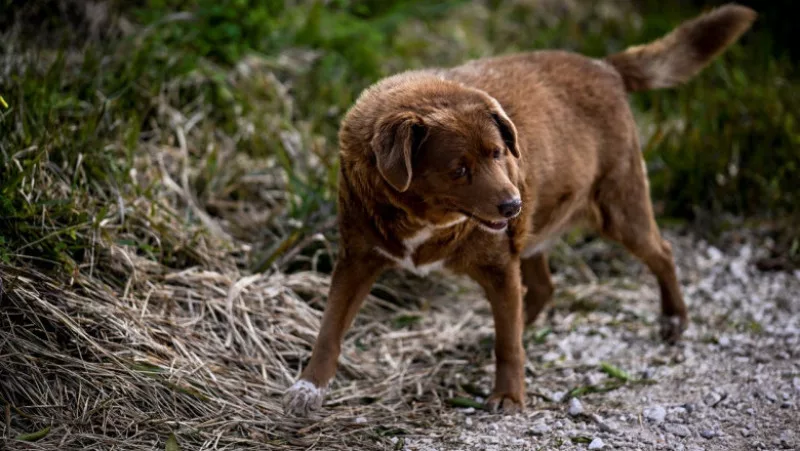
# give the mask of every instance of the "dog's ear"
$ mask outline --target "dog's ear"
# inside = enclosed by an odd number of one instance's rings
[[[412,159],[414,151],[419,147],[427,134],[427,130],[420,117],[410,112],[405,112],[386,117],[379,122],[371,144],[376,157],[378,170],[383,178],[394,188],[401,193],[409,188],[413,174],[412,169]]]
[[[510,119],[502,109],[492,111],[492,117],[496,124],[501,134],[503,140],[510,151],[516,158],[520,158],[520,153],[518,145],[518,137],[516,127]]]

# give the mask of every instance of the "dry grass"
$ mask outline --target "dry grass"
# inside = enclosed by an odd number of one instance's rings
[[[213,175],[225,189],[200,199],[195,184],[209,160],[196,154],[205,132],[190,125],[199,112],[178,113],[162,100],[156,135],[170,136],[174,145],[141,144],[130,174],[135,189],[121,191],[107,203],[104,218],[88,229],[90,247],[66,278],[38,269],[35,260],[28,264],[0,265],[0,402],[7,408],[0,426],[0,439],[7,449],[161,449],[172,432],[183,449],[383,449],[393,446],[390,437],[406,434],[447,434],[449,398],[487,391],[491,381],[491,320],[482,302],[474,296],[450,303],[448,298],[464,293],[453,281],[425,282],[394,274],[386,277],[364,309],[346,340],[338,374],[322,416],[305,421],[284,417],[280,401],[284,390],[296,379],[316,336],[330,277],[314,270],[286,273],[287,266],[301,262],[311,268],[334,252],[331,217],[322,221],[315,233],[307,232],[294,241],[292,221],[280,217],[287,193],[279,165],[237,152],[233,143],[223,138],[215,143],[223,167]],[[43,171],[30,189],[37,195],[56,196],[73,188],[69,181]],[[267,223],[276,247],[264,272],[253,272],[250,265]],[[225,197],[225,190],[247,190],[247,201],[232,202]],[[163,254],[143,252],[140,240],[158,243]],[[12,162],[24,156],[24,151],[11,154]],[[470,299],[484,308],[467,308]],[[477,373],[464,378],[464,370]],[[432,306],[426,295],[437,300]]]
[[[181,449],[390,449],[402,444],[403,435],[452,436],[459,397],[482,398],[491,387],[493,370],[491,314],[473,285],[453,278],[424,281],[393,272],[382,279],[346,337],[338,373],[321,416],[303,420],[284,417],[280,403],[283,392],[297,377],[315,338],[329,283],[327,272],[337,250],[330,193],[298,190],[335,173],[335,144],[330,126],[346,105],[303,106],[320,117],[305,118],[294,94],[307,95],[303,84],[320,53],[294,47],[274,56],[247,56],[233,67],[220,67],[201,59],[196,71],[150,86],[144,81],[149,72],[130,74],[133,109],[141,107],[130,121],[106,96],[104,81],[89,83],[61,113],[33,111],[42,135],[13,142],[4,139],[25,127],[14,121],[23,105],[20,97],[2,91],[13,112],[0,112],[0,175],[21,174],[17,184],[4,185],[31,213],[27,223],[1,220],[0,249],[0,403],[6,409],[0,422],[0,449],[163,449],[173,432]],[[421,64],[448,64],[470,57],[550,43],[563,47],[606,26],[618,36],[620,23],[637,22],[628,2],[603,1],[590,10],[575,1],[517,0],[492,10],[485,1],[465,4],[434,25],[412,18],[395,36],[399,57],[386,56],[383,63],[390,72]],[[47,72],[56,59],[49,49],[26,53],[11,31],[0,38],[0,90],[18,74]],[[153,29],[139,29],[112,14],[113,9],[87,22],[89,39],[98,39],[97,25],[120,27],[107,36],[127,36],[134,46],[146,42]],[[587,282],[569,296],[585,299],[607,290],[581,259],[567,251],[562,258],[580,270],[573,278]],[[61,78],[75,80],[85,55],[79,50],[65,54],[62,71],[42,76],[61,98]],[[111,182],[102,178],[102,153],[129,165]],[[82,245],[79,259],[59,250],[59,261],[37,248],[62,242]],[[34,223],[36,230],[5,249],[2,234]],[[289,217],[296,205],[314,207],[303,223]],[[65,150],[78,134],[87,148]],[[100,111],[97,128],[80,128]],[[214,108],[221,97],[232,108],[224,113]],[[113,67],[114,57],[109,56],[97,72]],[[128,135],[128,128],[141,121],[141,133]],[[577,22],[554,29],[564,16]],[[329,96],[346,100],[347,88]],[[26,90],[40,81],[30,76]],[[320,196],[310,204],[304,195]]]
[[[230,255],[205,255],[218,269],[198,267],[173,272],[118,245],[98,250],[98,271],[116,271],[129,277],[122,292],[114,290],[98,278],[78,274],[67,284],[34,270],[0,266],[3,276],[0,324],[2,401],[8,407],[2,434],[9,448],[54,449],[152,449],[174,432],[187,449],[278,449],[315,447],[319,449],[385,448],[388,442],[380,434],[429,433],[447,424],[445,398],[452,397],[458,381],[455,375],[473,363],[490,364],[488,349],[476,362],[474,345],[491,334],[489,317],[465,308],[465,303],[440,304],[418,325],[419,311],[374,298],[364,310],[346,342],[339,373],[322,420],[294,420],[283,416],[280,401],[281,393],[294,380],[318,330],[321,303],[329,281],[327,277],[313,272],[246,274],[237,269]],[[48,435],[29,445],[13,440],[18,434],[50,427]],[[460,349],[460,343],[472,343],[472,350]]]

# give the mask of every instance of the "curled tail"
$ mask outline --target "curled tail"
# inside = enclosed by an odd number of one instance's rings
[[[621,74],[627,91],[631,92],[670,87],[683,83],[695,75],[711,61],[750,28],[757,15],[752,9],[740,5],[728,4],[683,23],[667,35],[651,43],[628,48],[622,52],[608,56],[606,60]]]

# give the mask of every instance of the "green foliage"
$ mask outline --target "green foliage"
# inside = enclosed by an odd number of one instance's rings
[[[696,78],[676,89],[638,94],[633,99],[642,121],[650,131],[645,133],[645,152],[649,163],[653,198],[662,205],[664,215],[682,218],[720,218],[722,213],[750,216],[777,218],[800,215],[800,130],[797,123],[800,106],[800,81],[795,72],[795,62],[788,56],[789,44],[771,31],[781,20],[777,8],[755,6],[761,14],[752,30],[743,36],[741,44],[735,45]],[[653,39],[666,32],[681,19],[696,13],[691,7],[673,8],[658,2],[645,2],[649,14],[646,39]]]
[[[797,207],[800,196],[800,130],[795,112],[800,111],[799,82],[788,78],[788,64],[771,60],[759,70],[752,70],[758,62],[737,50],[730,57],[727,64],[717,63],[708,70],[709,74],[673,93],[647,94],[648,110],[658,125],[645,150],[652,163],[651,179],[654,198],[663,200],[666,214],[682,217],[694,217],[698,211],[713,213],[728,212],[747,215],[799,213]]]
[[[202,118],[189,145],[188,166],[201,168],[190,176],[191,194],[201,201],[223,193],[232,202],[258,197],[241,179],[263,170],[269,160],[284,168],[286,197],[274,215],[287,214],[305,224],[264,245],[273,249],[295,233],[298,243],[332,212],[337,173],[336,134],[341,117],[364,88],[381,77],[410,67],[454,65],[469,58],[540,48],[565,48],[598,57],[659,36],[698,11],[694,5],[645,1],[638,10],[609,1],[596,9],[574,5],[562,10],[537,2],[417,1],[150,0],[135,2],[110,1],[112,17],[124,17],[132,31],[94,34],[76,7],[65,13],[54,6],[81,2],[9,2],[0,24],[9,33],[0,40],[0,55],[9,66],[0,74],[0,90],[9,107],[0,107],[0,260],[8,262],[22,258],[69,269],[80,266],[98,238],[135,246],[142,255],[180,267],[197,260],[191,249],[203,238],[199,231],[177,236],[170,227],[197,225],[194,213],[171,211],[155,196],[158,187],[131,183],[131,172],[146,146],[176,143],[169,111],[198,112]],[[674,90],[640,94],[632,100],[642,127],[653,195],[664,216],[691,218],[702,212],[760,216],[798,213],[800,202],[800,132],[797,120],[799,84],[794,61],[779,54],[768,27],[758,28],[690,83]],[[231,141],[237,153],[248,156],[256,167],[239,167],[220,152],[221,143]],[[274,79],[237,73],[253,57]],[[33,23],[47,24],[39,37]],[[111,229],[99,226],[105,221],[115,224]],[[307,155],[318,160],[309,165]]]

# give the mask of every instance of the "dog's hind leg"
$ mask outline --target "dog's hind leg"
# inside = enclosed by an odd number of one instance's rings
[[[532,324],[551,299],[554,291],[554,286],[551,277],[547,256],[543,253],[539,253],[524,259],[521,262],[521,268],[523,283],[527,289],[524,297],[525,313],[525,324]]]
[[[677,277],[670,244],[662,238],[656,223],[649,194],[646,172],[637,147],[628,163],[621,165],[620,170],[612,171],[597,184],[596,201],[601,217],[600,231],[606,237],[621,243],[633,254],[643,262],[657,278],[660,290],[662,315],[661,322],[661,334],[663,339],[671,343],[676,342],[688,325],[688,313],[681,292]]]
[[[311,358],[297,382],[287,390],[283,400],[284,413],[300,416],[307,416],[309,412],[320,408],[328,385],[335,374],[343,338],[376,279],[385,267],[385,262],[368,256],[340,257],[336,264],[332,278],[328,299],[323,315],[320,331],[313,349]]]

